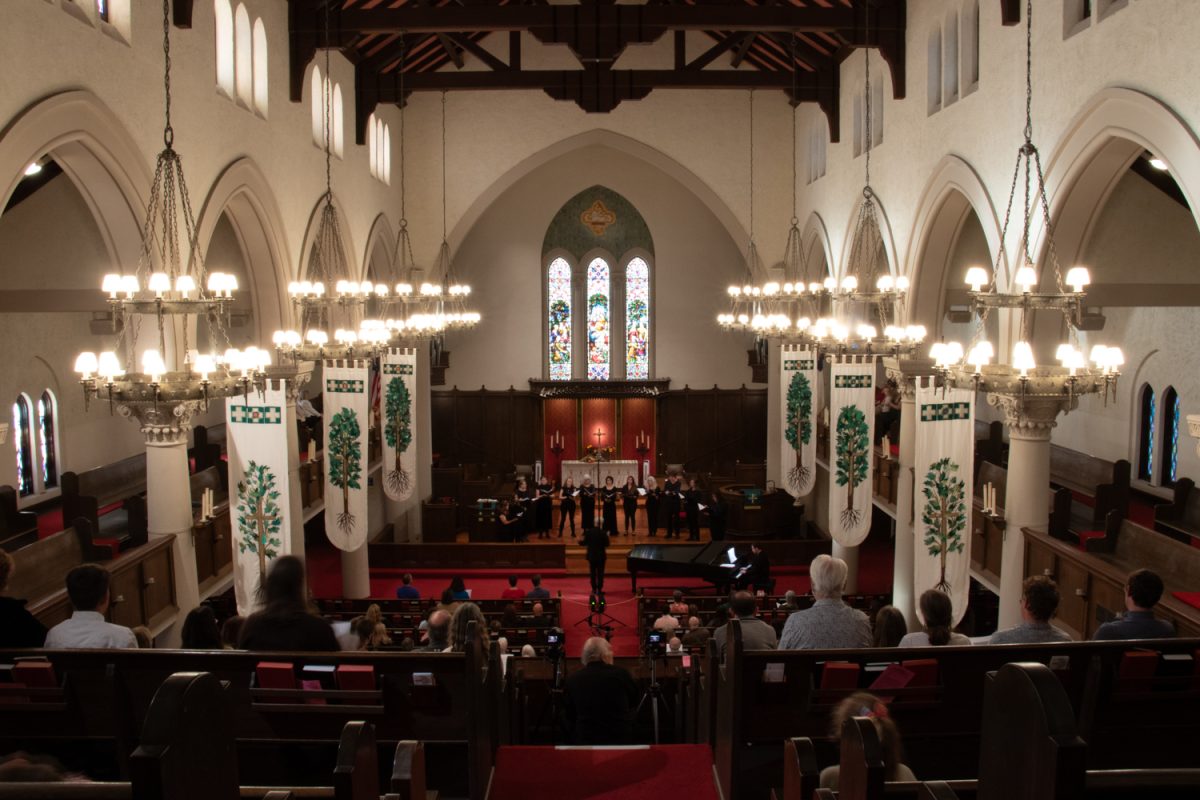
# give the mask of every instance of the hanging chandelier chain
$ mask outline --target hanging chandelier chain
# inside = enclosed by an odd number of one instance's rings
[[[797,61],[796,36],[794,32],[790,34],[791,40],[792,92],[790,100],[792,108],[792,164],[793,168],[792,183],[792,226],[798,225],[797,202],[798,167],[797,146],[797,121],[798,113],[797,90],[798,70]]]
[[[1024,137],[1027,145],[1031,145],[1033,132],[1032,121],[1032,0],[1027,0],[1026,15],[1026,101]]]
[[[171,64],[169,26],[170,28],[170,0],[163,0],[163,44],[164,60],[165,116],[164,139],[165,146],[169,149],[173,147],[173,130],[171,122],[171,84],[170,80]]]
[[[332,91],[333,83],[331,74],[329,2],[324,5],[324,40],[325,80],[323,84],[323,130],[326,180],[326,203],[332,202],[331,171],[332,137],[333,133],[332,124]]]
[[[869,198],[870,188],[870,166],[871,152],[873,140],[870,71],[870,48],[864,49],[865,57],[864,106],[865,161],[865,185],[864,192]],[[869,17],[869,4],[867,8]]]
[[[751,88],[749,96],[749,207],[750,241],[752,246],[754,241],[754,213],[755,209],[754,198],[754,159],[755,155],[754,130],[754,90]],[[748,263],[748,268],[752,270],[753,265]]]
[[[447,219],[446,164],[447,160],[446,143],[446,113],[447,93],[443,90],[441,98],[441,133],[442,159],[442,224],[443,242],[446,242],[447,226]]]
[[[400,172],[400,228],[405,228],[407,223],[406,216],[406,185],[405,150],[405,109],[407,101],[404,94],[404,72],[406,56],[404,33],[400,35],[400,60],[397,68],[399,85],[399,111],[400,115],[399,126]]]

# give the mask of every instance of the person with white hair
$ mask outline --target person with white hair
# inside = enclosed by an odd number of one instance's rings
[[[848,573],[847,563],[842,560],[822,553],[811,562],[809,574],[815,601],[811,608],[788,615],[779,644],[779,649],[825,649],[870,647],[872,643],[872,632],[869,620],[864,613],[848,606],[841,600]]]
[[[581,745],[609,745],[628,744],[631,732],[632,713],[638,698],[638,689],[629,671],[613,664],[613,655],[610,643],[601,637],[591,637],[584,644],[581,655],[582,669],[571,674],[566,680],[565,693],[567,718],[572,727],[575,743]]]

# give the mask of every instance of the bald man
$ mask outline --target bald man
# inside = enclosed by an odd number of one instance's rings
[[[427,652],[441,652],[449,646],[448,638],[451,619],[451,614],[443,609],[437,609],[430,614],[425,632],[428,638],[425,644],[416,649]]]
[[[638,700],[638,689],[628,671],[614,665],[611,645],[603,638],[591,637],[585,643],[580,657],[584,668],[567,677],[565,689],[567,715],[573,731],[575,743],[581,745],[616,745],[629,743],[632,723],[632,712]]]

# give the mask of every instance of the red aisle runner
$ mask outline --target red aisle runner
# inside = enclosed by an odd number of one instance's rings
[[[686,797],[690,800],[717,800],[718,796],[713,782],[712,755],[707,745],[667,745],[623,748],[500,747],[498,752],[490,795],[491,800],[528,800],[532,798],[553,798],[557,800],[661,800],[674,797]]]

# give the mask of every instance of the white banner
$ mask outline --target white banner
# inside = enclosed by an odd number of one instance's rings
[[[831,432],[829,498],[829,527],[832,538],[842,546],[853,547],[861,543],[869,533],[872,516],[872,494],[875,362],[870,358],[850,357],[846,362],[831,364]]]
[[[783,414],[783,437],[781,443],[781,466],[788,491],[796,497],[806,496],[812,491],[815,481],[816,459],[816,354],[810,350],[784,345],[780,349],[781,372],[781,406]]]
[[[238,396],[226,399],[227,443],[229,480],[231,490],[230,504],[235,596],[239,614],[247,615],[256,610],[258,588],[273,560],[290,552],[291,524],[290,512],[287,395],[283,384],[270,382],[278,388],[269,388],[261,395],[252,389],[247,397]]]
[[[325,361],[323,371],[325,498],[325,521],[327,538],[339,549],[353,552],[365,544],[368,525],[367,487],[369,388],[369,362],[362,359]]]
[[[914,593],[916,597],[930,588],[940,589],[950,596],[953,607],[953,624],[957,625],[966,611],[969,598],[970,537],[974,443],[973,405],[975,392],[968,389],[942,389],[918,384],[916,396],[916,431],[914,469],[914,534],[915,538]]]
[[[408,499],[414,493],[416,478],[416,381],[417,351],[413,348],[391,348],[381,358],[382,381],[381,398],[381,414],[383,454],[383,489],[389,498],[399,501]]]

